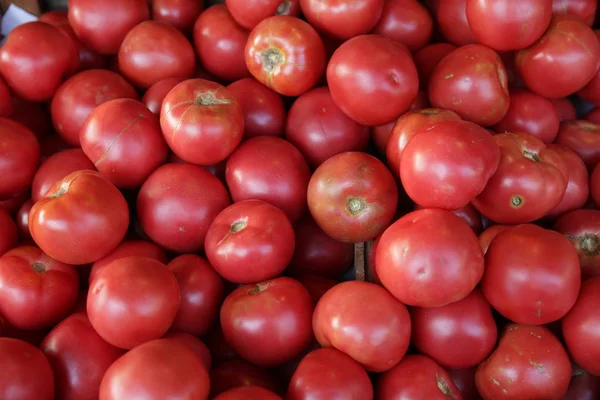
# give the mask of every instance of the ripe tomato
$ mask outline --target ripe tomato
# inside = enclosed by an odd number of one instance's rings
[[[245,60],[244,51],[250,32],[236,23],[227,7],[223,4],[217,4],[206,9],[195,22],[193,34],[195,49],[201,63],[208,72],[225,81],[232,81],[250,76]]]
[[[149,5],[147,0],[116,0],[109,2],[98,2],[94,0],[70,0],[68,10],[68,20],[80,40],[93,51],[105,55],[113,55],[117,53],[122,42],[128,32],[142,21],[149,19]]]
[[[309,183],[307,196],[309,209],[311,214],[319,226],[327,235],[337,240],[345,242],[358,242],[371,240],[382,233],[390,224],[397,210],[398,198],[398,189],[392,175],[382,162],[369,154],[358,152],[346,152],[335,156],[324,162],[314,173]]]
[[[1,207],[0,208],[0,256],[1,256],[13,248],[17,245],[18,234],[17,227],[11,217],[8,211]],[[353,256],[353,251],[351,252],[352,256]]]
[[[571,149],[577,153],[585,163],[591,171],[600,161],[600,125],[593,122],[578,120],[571,120],[562,122],[555,142]]]
[[[550,99],[556,110],[558,114],[560,122],[569,120],[573,120],[577,118],[575,106],[573,104],[568,98],[557,98],[555,99]]]
[[[519,132],[494,135],[494,138],[501,151],[501,161],[495,174],[489,181],[483,192],[473,200],[473,205],[486,217],[498,223],[507,224],[525,223],[537,220],[551,212],[561,201],[565,193],[568,181],[568,172],[566,164],[561,155],[549,148],[539,139],[529,134]]]
[[[553,0],[553,11],[554,15],[568,15],[576,17],[584,21],[587,25],[592,26],[596,17],[597,4],[597,0]]]
[[[179,83],[185,80],[184,78],[176,77],[167,78],[155,83],[151,87],[147,89],[141,101],[152,113],[156,115],[160,115],[162,104],[167,94]]]
[[[439,31],[447,41],[458,46],[462,46],[477,43],[477,41],[470,27],[466,13],[466,6],[467,0],[427,0],[433,4],[432,11],[436,18]]]
[[[485,400],[498,399],[561,399],[567,390],[571,376],[571,366],[567,353],[557,338],[546,327],[509,324],[502,334],[497,348],[487,360],[478,367],[475,378],[478,391]]]
[[[433,21],[431,16],[427,9],[420,3],[416,0],[389,0],[384,2],[382,14],[372,32],[381,35],[397,41],[403,44],[412,52],[419,50],[428,44],[432,36],[433,28]]]
[[[279,384],[268,371],[241,359],[234,359],[220,363],[210,370],[211,392],[211,398],[229,390],[240,387],[251,386],[258,386],[279,394],[281,390]]]
[[[500,233],[505,230],[511,227],[510,225],[502,225],[498,224],[496,225],[492,225],[483,231],[479,236],[479,241],[482,249],[485,255],[486,254],[490,244],[495,237]]]
[[[233,17],[238,24],[248,29],[252,29],[263,20],[275,15],[281,15],[298,16],[300,13],[300,7],[299,0],[225,0],[226,6],[231,12]]]
[[[465,206],[458,209],[451,211],[456,215],[463,219],[471,228],[476,235],[479,235],[483,229],[483,223],[481,215],[473,205],[469,203]],[[421,208],[418,205],[415,209]]]
[[[18,210],[15,218],[15,222],[19,239],[24,241],[32,239],[29,230],[29,214],[33,204],[33,200],[29,199],[24,202]],[[8,215],[9,220],[4,220],[4,216],[0,215],[0,225],[1,224],[3,233],[0,233],[0,255],[5,254],[2,248],[6,249],[8,245],[9,249],[15,247],[17,242],[11,242],[11,226],[8,221],[13,222]],[[1,206],[0,214],[3,214],[4,210]]]
[[[437,209],[425,209],[412,212],[399,219],[384,232],[377,247],[377,273],[382,283],[394,296],[407,305],[423,307],[439,307],[465,298],[477,285],[483,274],[483,254],[476,236],[467,223],[451,212]]]
[[[566,164],[568,171],[568,181],[566,191],[560,203],[550,212],[549,217],[556,217],[561,215],[568,211],[582,208],[589,198],[589,175],[585,164],[581,158],[574,151],[567,147],[559,144],[550,144],[547,147],[556,152],[562,157]]]
[[[481,399],[477,392],[474,379],[475,372],[476,368],[467,368],[465,369],[451,369],[447,370],[453,381],[453,382],[459,390],[462,395],[463,399],[470,399],[479,400]]]
[[[348,355],[361,364],[367,371],[376,372],[387,371],[399,362],[404,357],[410,341],[411,327],[410,315],[405,305],[401,303],[380,286],[372,283],[357,281],[347,281],[337,285],[324,294],[318,302],[313,315],[313,328],[316,339],[324,347],[332,347]]]
[[[56,396],[63,400],[76,400],[96,398],[99,390],[102,377],[111,364],[124,354],[124,351],[109,344],[96,333],[85,313],[76,313],[66,318],[53,329],[44,340],[40,347],[52,366],[56,381]]]
[[[577,92],[577,95],[596,106],[600,105],[600,73],[597,73],[591,81],[585,86]],[[600,30],[595,30],[596,37],[600,40]]]
[[[207,370],[209,372],[212,365],[212,357],[210,351],[206,345],[197,337],[187,333],[179,332],[168,332],[161,338],[167,339],[171,339],[185,345],[192,350],[201,359]]]
[[[289,111],[285,132],[286,139],[296,146],[303,154],[312,167],[317,167],[331,157],[344,152],[366,150],[369,138],[369,132],[368,127],[359,124],[344,114],[334,103],[327,87],[322,87],[311,90],[299,97],[293,104]]]
[[[146,400],[163,400],[169,398],[185,398],[203,400],[209,399],[210,383],[208,372],[201,359],[188,347],[172,339],[160,339],[148,342],[133,349],[113,363],[107,371],[102,380],[99,395],[99,400],[110,400],[131,399],[140,396]]]
[[[427,90],[429,83],[429,81],[436,67],[443,58],[457,48],[456,46],[448,43],[436,43],[425,46],[414,53],[414,61],[417,68],[419,79],[420,87]]]
[[[205,336],[213,326],[217,318],[220,306],[224,296],[224,283],[222,279],[205,259],[193,254],[186,254],[175,258],[167,265],[178,281],[181,298],[181,304],[170,330],[185,332],[195,336]]]
[[[315,86],[322,76],[325,69],[325,48],[320,37],[313,27],[299,18],[288,16],[275,16],[262,20],[251,32],[245,48],[245,59],[248,70],[259,81],[280,94],[287,96],[298,96]]]
[[[593,276],[600,276],[600,211],[580,209],[566,213],[559,218],[554,225],[553,229],[562,234],[569,239],[577,251],[583,280]]]
[[[187,33],[191,31],[197,18],[203,10],[203,2],[196,0],[180,0],[176,1],[168,0],[151,0],[152,19],[158,21],[168,24],[185,33]]]
[[[217,83],[199,79],[191,79],[182,82],[177,85],[168,93],[163,102],[160,117],[161,128],[168,145],[178,157],[188,162],[200,165],[208,165],[215,164],[227,158],[240,143],[244,132],[244,123],[242,109],[233,94],[226,88]]]

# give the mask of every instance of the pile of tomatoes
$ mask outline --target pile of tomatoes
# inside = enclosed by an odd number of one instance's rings
[[[198,0],[70,0],[68,11],[52,11],[11,31],[0,51],[0,400],[215,399],[219,400],[566,399],[599,399],[600,387],[600,31],[593,31],[597,0],[228,0],[209,6]],[[369,248],[367,280],[352,279],[356,243]]]

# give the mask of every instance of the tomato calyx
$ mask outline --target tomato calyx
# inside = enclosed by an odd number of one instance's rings
[[[363,198],[353,197],[349,197],[346,203],[346,209],[350,214],[354,216],[358,215],[364,211],[367,207],[367,205],[364,199]]]
[[[38,273],[42,273],[46,271],[46,265],[41,262],[37,261],[31,264],[31,268],[36,272]]]
[[[522,196],[518,195],[513,195],[511,198],[511,206],[515,208],[519,208],[522,207],[525,202],[525,200]]]
[[[289,15],[290,10],[291,6],[291,2],[288,0],[283,0],[279,5],[276,10],[275,15]]]
[[[194,104],[204,106],[209,106],[226,104],[230,104],[232,101],[225,99],[219,99],[215,96],[215,92],[206,92],[208,93],[203,93],[197,96],[194,101]]]
[[[247,223],[248,221],[246,217],[245,219],[237,221],[232,224],[231,225],[230,229],[230,233],[233,234],[237,233],[243,230],[247,225]]]
[[[523,150],[523,156],[528,159],[537,163],[538,162],[542,161],[541,160],[538,154],[535,152],[527,150]]]
[[[270,48],[260,53],[262,64],[262,68],[267,71],[271,72],[277,67],[281,65],[284,61],[284,57],[283,53],[279,50],[275,48]]]
[[[255,284],[255,285],[252,289],[248,290],[248,294],[252,295],[256,295],[261,293],[269,288],[271,281],[266,281],[268,282],[263,282]]]
[[[51,198],[55,199],[60,197],[66,194],[67,193],[70,186],[70,182],[63,182],[58,189],[58,190],[51,195]]]
[[[435,115],[440,114],[442,110],[435,108],[429,108],[427,109],[423,109],[418,111],[418,113],[425,115]]]
[[[580,236],[564,235],[576,245],[577,249],[582,251],[587,257],[592,257],[600,254],[600,239],[598,235],[587,233]]]
[[[455,398],[455,396],[452,391],[445,379],[436,373],[437,386],[440,391],[447,397],[450,398]]]

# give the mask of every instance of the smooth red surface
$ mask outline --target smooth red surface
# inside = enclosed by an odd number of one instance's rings
[[[40,156],[40,146],[38,141],[32,132],[23,125],[6,118],[0,118],[0,139],[2,143],[2,152],[0,155],[0,173],[3,177],[0,183],[0,200],[7,200],[21,194],[29,189],[39,164]]]

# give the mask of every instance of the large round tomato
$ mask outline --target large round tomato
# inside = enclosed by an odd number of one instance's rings
[[[11,217],[8,211],[1,207],[0,208],[0,256],[1,256],[12,248],[16,247],[17,243],[18,234],[17,227]],[[352,256],[353,256],[353,251],[351,252]]]
[[[556,217],[561,215],[568,211],[574,210],[583,207],[588,200],[590,192],[589,183],[589,175],[585,164],[578,154],[569,148],[559,144],[551,144],[546,146],[560,155],[564,160],[568,170],[568,181],[566,191],[560,203],[550,212],[549,217]]]
[[[397,298],[405,304],[422,307],[439,307],[465,298],[475,287],[482,277],[484,268],[483,255],[477,237],[467,223],[459,217],[448,211],[436,209],[424,209],[409,213],[390,226],[381,236],[377,249],[377,273],[384,286]]]
[[[583,279],[593,276],[600,276],[600,211],[596,210],[579,209],[566,213],[559,218],[554,225],[553,229],[562,234],[569,239],[577,251]]]
[[[298,16],[300,13],[300,7],[299,0],[225,0],[227,7],[231,12],[237,23],[247,29],[252,29],[263,20],[275,15],[283,15]]]
[[[552,2],[554,15],[569,15],[580,19],[590,26],[592,26],[596,18],[597,4],[597,0],[553,0]]]
[[[216,397],[213,398],[213,400],[281,400],[282,398],[277,395],[273,392],[261,387],[257,386],[245,386],[241,387],[235,388],[222,393]]]
[[[168,24],[185,33],[187,33],[191,31],[197,18],[203,10],[203,2],[196,0],[151,0],[152,19],[158,21]]]
[[[433,28],[433,21],[431,16],[427,9],[417,0],[389,0],[384,2],[383,10],[381,17],[374,28],[372,32],[381,35],[397,41],[403,44],[412,52],[419,50],[429,43],[432,36]]]
[[[439,31],[448,42],[460,46],[477,43],[477,41],[470,27],[466,13],[466,6],[467,0],[427,0],[434,15],[435,15]]]
[[[562,122],[555,142],[570,148],[578,154],[591,171],[600,161],[600,124],[592,122],[580,120],[572,120]]]
[[[184,78],[177,77],[173,77],[164,79],[156,83],[146,90],[141,100],[152,113],[156,115],[160,115],[162,104],[164,100],[167,95],[176,85],[185,80]]]

